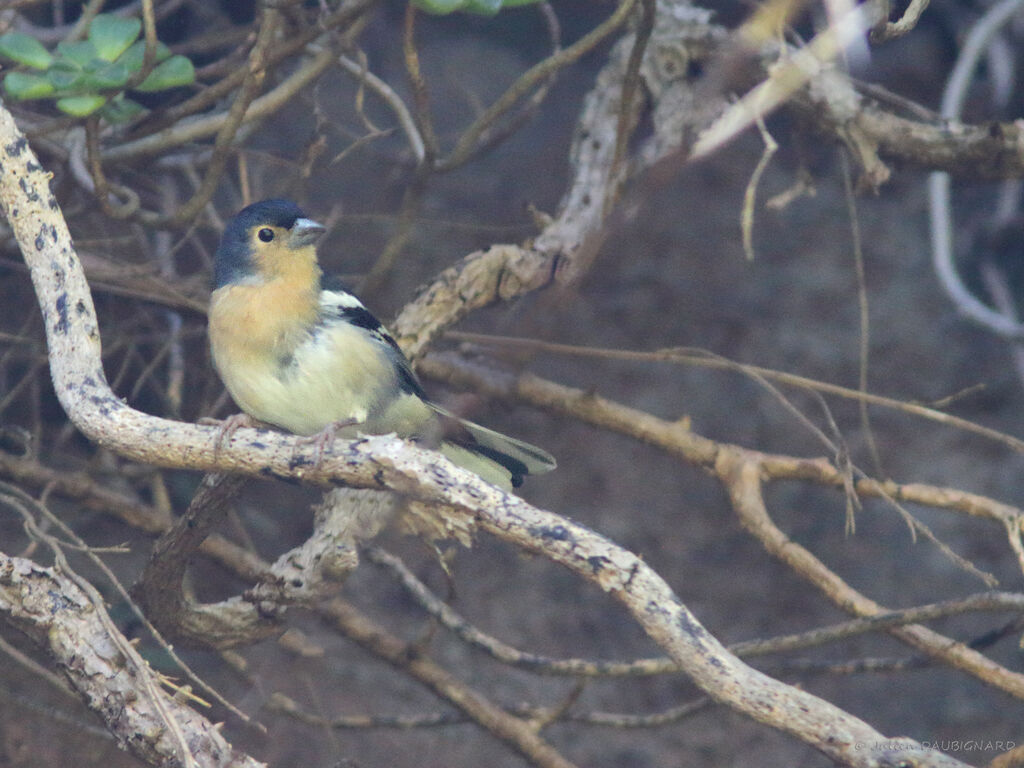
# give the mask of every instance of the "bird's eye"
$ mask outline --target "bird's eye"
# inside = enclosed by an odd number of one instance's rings
[[[274,238],[274,232],[269,228],[261,228],[258,233],[258,237],[261,241],[266,243],[272,241]]]

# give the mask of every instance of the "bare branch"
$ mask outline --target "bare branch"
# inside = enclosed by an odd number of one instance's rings
[[[161,711],[169,713],[188,741],[194,763],[205,768],[257,768],[264,764],[234,750],[221,734],[218,727],[160,689],[148,665],[122,636],[119,641],[111,635],[112,625],[100,600],[92,600],[69,578],[52,569],[41,567],[30,561],[0,554],[0,609],[12,623],[50,653],[72,686],[91,708],[103,717],[107,727],[124,747],[129,748],[142,759],[155,765],[179,760],[178,743],[166,727]],[[149,678],[151,686],[140,685],[140,678]],[[59,600],[60,610],[53,610],[54,600]]]
[[[770,553],[786,562],[791,568],[819,588],[834,602],[845,610],[860,616],[873,616],[884,612],[884,608],[850,587],[811,553],[788,538],[771,520],[761,494],[760,466],[756,456],[737,450],[721,452],[715,469],[729,493],[733,506],[745,528],[758,538]],[[1019,698],[1024,698],[1024,674],[1011,671],[962,644],[956,643],[923,625],[891,628],[892,634],[912,646]]]
[[[896,22],[888,22],[888,12],[880,20],[871,31],[871,40],[875,43],[882,43],[902,36],[914,29],[929,4],[931,0],[911,0],[903,14]],[[880,5],[888,11],[888,1],[886,0]]]
[[[417,163],[422,163],[425,158],[425,148],[424,141],[417,128],[416,123],[405,104],[390,85],[369,71],[364,56],[362,65],[344,55],[338,57],[339,65],[362,85],[367,87],[379,96],[395,115],[409,144],[411,152]]]
[[[370,652],[409,674],[444,699],[456,705],[490,732],[505,741],[534,764],[543,768],[576,768],[536,734],[535,728],[529,723],[506,713],[483,696],[467,687],[429,659],[423,658],[405,643],[340,599],[334,599],[318,610],[323,617],[329,620],[349,638]]]
[[[103,160],[108,162],[119,161],[160,153],[189,142],[209,138],[222,130],[229,118],[228,112],[219,112],[213,115],[181,121],[173,126],[149,136],[105,149],[102,153]],[[253,100],[242,117],[243,124],[265,117],[275,112],[323,73],[336,60],[333,51],[326,47],[314,55],[301,67],[269,92]]]
[[[521,76],[463,132],[452,151],[447,157],[438,161],[438,170],[450,170],[464,163],[481,141],[487,141],[483,137],[505,113],[541,83],[561,69],[578,60],[625,23],[637,0],[621,0],[614,13],[600,25],[566,48],[560,50],[537,64]]]
[[[557,562],[599,585],[626,606],[638,623],[701,688],[719,701],[755,719],[801,739],[838,762],[870,767],[894,758],[885,739],[871,727],[829,703],[747,667],[720,644],[643,560],[587,529],[557,515],[537,509],[435,455],[391,437],[371,437],[338,445],[334,456],[316,467],[312,448],[293,438],[241,429],[221,452],[215,451],[215,430],[151,417],[129,408],[109,391],[100,360],[100,338],[88,286],[46,176],[6,110],[0,109],[0,202],[28,263],[45,323],[55,391],[71,419],[88,437],[123,455],[156,465],[306,479],[321,482],[336,480],[370,489],[385,486],[420,500],[448,505],[452,514],[473,516],[482,528],[508,542]],[[922,747],[920,757],[935,766],[957,766],[959,761]],[[338,608],[339,620],[348,616],[344,608]]]
[[[849,587],[812,554],[792,542],[772,524],[760,493],[760,482],[775,477],[814,479],[844,488],[848,476],[825,459],[774,456],[723,443],[717,443],[692,431],[685,422],[667,422],[643,412],[614,403],[593,393],[564,386],[529,375],[516,378],[484,372],[476,366],[455,363],[452,356],[431,355],[421,366],[428,373],[472,386],[495,397],[515,397],[654,444],[695,465],[711,471],[721,480],[745,526],[773,553],[826,592],[840,606],[859,616],[872,616],[886,612],[884,608]],[[1024,676],[1003,667],[980,654],[929,629],[917,626],[892,630],[899,639],[1010,694],[1024,698]],[[989,517],[1004,523],[1019,554],[1020,512],[1009,506],[971,494],[914,484],[903,486],[866,479],[855,485],[858,493],[927,503]]]
[[[154,547],[152,556],[139,582],[133,590],[139,602],[163,634],[195,644],[224,648],[251,642],[279,631],[279,626],[272,616],[258,613],[252,606],[232,601],[231,609],[216,611],[207,606],[198,606],[187,600],[183,592],[183,580],[190,557],[208,536],[212,527],[224,514],[224,507],[237,493],[244,481],[243,477],[212,474],[204,478],[188,509],[161,538]]]

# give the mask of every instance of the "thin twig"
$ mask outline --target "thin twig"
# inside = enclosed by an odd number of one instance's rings
[[[755,257],[753,242],[753,228],[756,210],[756,194],[761,178],[771,159],[778,149],[778,145],[765,126],[762,116],[758,115],[756,119],[756,124],[764,145],[761,156],[756,165],[745,188],[743,203],[741,211],[741,229],[743,249],[747,259],[753,261]]]
[[[103,159],[108,162],[121,161],[160,153],[190,142],[208,138],[219,133],[227,122],[228,112],[219,112],[213,115],[183,121],[154,134],[105,149],[102,153]],[[253,101],[245,112],[243,122],[251,122],[276,112],[289,100],[323,73],[335,60],[335,54],[326,48],[314,55],[309,61],[280,83],[277,87]]]
[[[522,98],[530,92],[540,83],[559,70],[575,62],[617,29],[624,23],[638,0],[622,0],[614,13],[597,27],[575,43],[533,66],[522,75],[464,131],[449,154],[436,162],[435,167],[439,172],[451,170],[465,163],[474,152],[483,135],[487,131]]]
[[[648,362],[666,362],[718,369],[733,370],[746,374],[755,374],[765,379],[783,384],[895,410],[910,414],[989,439],[1019,453],[1024,453],[1024,441],[1000,431],[927,406],[887,397],[764,367],[731,361],[721,356],[712,356],[705,350],[693,347],[681,347],[652,351],[623,350],[556,343],[527,338],[503,336],[449,330],[444,333],[448,338],[479,344],[525,348],[565,355]]]
[[[870,350],[870,318],[866,274],[859,219],[849,158],[846,152],[841,150],[840,154],[843,177],[844,193],[851,230],[852,250],[857,281],[859,322],[858,391],[867,394]],[[861,425],[875,474],[879,476],[883,476],[881,457],[870,421],[867,401],[861,397],[858,401]]]
[[[142,218],[145,222],[153,226],[168,224],[177,225],[191,222],[209,202],[215,192],[227,163],[235,136],[247,116],[247,111],[261,89],[266,75],[268,51],[274,41],[280,21],[280,14],[271,2],[267,2],[262,9],[257,39],[249,56],[247,74],[218,131],[202,183],[192,197],[169,216],[154,215]]]
[[[421,164],[425,158],[425,148],[424,141],[411,114],[405,104],[398,95],[386,82],[370,72],[366,65],[358,63],[344,55],[339,55],[338,62],[344,70],[353,76],[356,80],[370,89],[391,109],[405,135],[417,164]]]
[[[417,10],[413,3],[409,3],[405,8],[403,31],[403,51],[406,69],[413,92],[413,101],[415,110],[414,117],[418,132],[422,139],[423,151],[419,166],[433,165],[440,152],[440,147],[433,121],[427,84],[421,70],[419,56],[415,41],[415,26]]]

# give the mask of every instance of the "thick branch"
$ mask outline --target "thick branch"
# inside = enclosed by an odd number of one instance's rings
[[[92,710],[99,714],[121,745],[153,765],[179,764],[178,742],[167,728],[161,710],[173,718],[178,729],[186,737],[195,764],[207,768],[256,768],[263,765],[245,754],[236,752],[221,734],[218,727],[157,687],[154,673],[136,653],[134,659],[126,659],[119,644],[112,638],[93,601],[68,577],[24,559],[0,555],[0,609],[9,621],[50,653],[72,686]],[[144,684],[140,678],[149,678],[149,684]]]
[[[245,479],[238,476],[211,474],[204,478],[188,509],[155,544],[152,556],[139,582],[133,589],[135,597],[162,634],[192,643],[221,648],[252,642],[280,631],[280,626],[272,617],[257,612],[252,605],[236,599],[214,606],[196,605],[185,597],[183,582],[191,556],[207,538],[214,524],[224,517],[226,505],[237,493]]]
[[[509,301],[550,284],[560,266],[571,277],[579,276],[585,268],[588,255],[592,255],[610,208],[609,202],[615,200],[625,179],[624,163],[616,163],[617,131],[623,79],[626,75],[633,37],[629,35],[615,45],[607,63],[598,76],[596,87],[588,94],[576,128],[571,153],[574,176],[554,218],[532,243],[521,246],[501,244],[470,254],[455,265],[445,270],[414,301],[407,305],[391,327],[407,355],[414,358],[422,354],[440,332],[474,310],[499,301]],[[583,264],[575,264],[576,257],[582,257]]]
[[[600,585],[623,603],[654,640],[708,694],[740,712],[809,743],[837,761],[848,765],[873,766],[897,761],[883,737],[870,726],[829,703],[753,670],[727,651],[673,593],[667,584],[641,559],[591,531],[497,489],[443,459],[391,437],[371,437],[338,445],[334,455],[316,467],[312,448],[292,438],[244,429],[219,453],[214,450],[216,430],[156,418],[131,409],[112,394],[101,366],[98,326],[85,278],[45,174],[6,110],[0,109],[0,202],[29,266],[44,319],[55,391],[73,423],[93,440],[136,460],[165,466],[300,478],[324,482],[333,479],[361,487],[388,487],[420,500],[442,503],[477,519],[479,525],[504,540],[558,562]],[[933,766],[960,766],[954,759],[922,748],[921,758]]]
[[[882,156],[909,163],[921,168],[945,172],[975,181],[1016,178],[1024,174],[1024,126],[1017,122],[990,122],[976,125],[955,121],[936,120],[930,123],[899,116],[857,93],[852,84],[846,81],[847,99],[842,110],[829,107],[822,91],[801,92],[791,103],[803,115],[825,130],[841,137],[853,130]]]
[[[878,616],[887,610],[850,587],[808,551],[790,541],[771,522],[759,493],[762,478],[806,479],[844,488],[843,474],[826,460],[769,455],[710,440],[690,430],[684,422],[669,422],[578,389],[567,387],[529,375],[516,378],[485,373],[469,364],[461,363],[452,355],[430,355],[421,367],[424,371],[496,397],[515,397],[648,442],[712,472],[721,480],[745,526],[755,534],[769,550],[819,587],[839,606],[857,616]],[[1016,697],[1024,698],[1024,675],[1007,669],[974,650],[924,626],[894,627],[889,632],[908,644],[936,658]],[[866,479],[855,486],[858,493],[911,500],[1001,521],[1009,530],[1011,545],[1019,546],[1019,511],[998,502],[975,495],[930,486],[889,484]]]

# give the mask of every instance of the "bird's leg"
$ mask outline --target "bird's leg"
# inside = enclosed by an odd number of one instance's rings
[[[224,446],[239,428],[258,428],[266,425],[245,413],[236,413],[223,420],[208,418],[199,418],[199,424],[218,426],[214,446],[215,456],[219,454]]]
[[[319,468],[323,461],[326,454],[332,451],[337,432],[345,428],[359,424],[363,421],[352,417],[331,422],[319,432],[315,434],[298,438],[300,443],[314,444],[315,448],[315,466]]]

